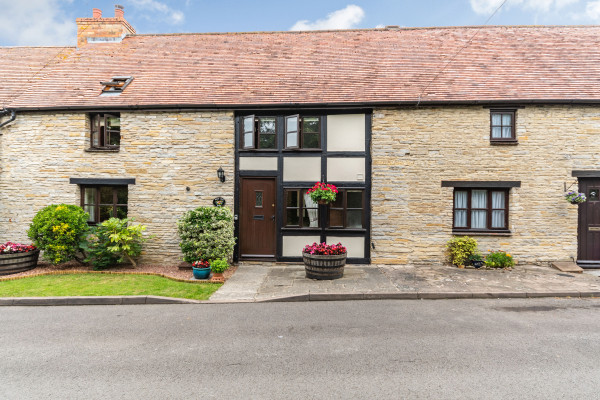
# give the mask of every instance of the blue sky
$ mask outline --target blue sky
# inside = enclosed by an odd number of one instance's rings
[[[75,41],[75,17],[91,17],[93,8],[101,8],[104,17],[114,17],[114,3],[122,4],[125,8],[125,17],[134,27],[138,33],[154,33],[252,31],[364,28],[373,28],[387,25],[422,26],[482,25],[505,0],[290,0],[286,1],[262,0],[233,1],[229,0],[8,0],[0,0],[0,45],[73,45]],[[488,24],[501,25],[600,24],[600,0],[506,0],[500,10],[494,15]]]

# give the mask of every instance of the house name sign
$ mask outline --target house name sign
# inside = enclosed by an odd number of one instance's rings
[[[225,199],[221,197],[217,197],[213,199],[213,205],[216,207],[221,207],[225,205],[226,203]]]

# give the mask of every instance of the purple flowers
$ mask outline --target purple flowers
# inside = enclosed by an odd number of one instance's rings
[[[571,203],[572,204],[579,204],[584,202],[587,200],[585,194],[583,193],[579,193],[574,191],[570,191],[565,195],[565,199]]]
[[[32,245],[27,245],[16,243],[11,242],[7,242],[3,244],[0,244],[0,254],[5,254],[24,253],[36,250],[36,247]]]
[[[306,245],[304,249],[303,248],[303,253],[306,253],[316,255],[338,255],[345,254],[348,250],[340,243],[332,245],[327,245],[326,243],[322,243],[318,244],[316,242],[311,245]]]

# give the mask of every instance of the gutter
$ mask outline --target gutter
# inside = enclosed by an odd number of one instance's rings
[[[8,120],[1,123],[0,124],[0,128],[1,128],[8,124],[16,119],[16,111],[13,109],[4,109],[0,110],[0,117],[2,116],[9,115],[10,113],[10,117]]]

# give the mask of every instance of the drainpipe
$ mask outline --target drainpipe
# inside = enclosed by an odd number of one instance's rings
[[[9,115],[10,113],[10,117],[8,120],[1,123],[0,124],[0,128],[1,128],[8,124],[16,119],[16,111],[14,110],[7,109],[3,109],[1,110],[0,111],[0,117],[2,116]]]

